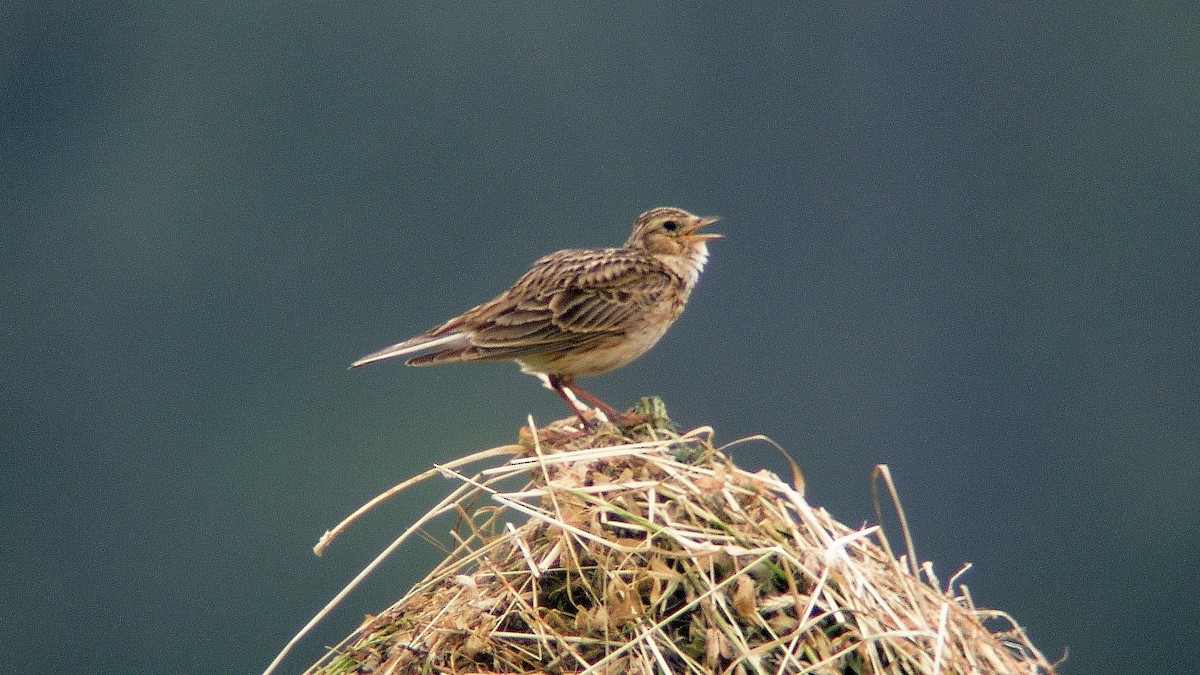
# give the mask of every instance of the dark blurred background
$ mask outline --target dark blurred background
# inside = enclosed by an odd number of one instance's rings
[[[724,217],[711,262],[684,316],[658,348],[632,366],[584,384],[615,405],[660,393],[683,426],[714,425],[719,442],[765,433],[791,451],[807,476],[809,499],[850,524],[872,519],[869,472],[879,462],[894,470],[921,555],[945,580],[965,562],[975,602],[1011,613],[1050,657],[1071,650],[1063,673],[1198,672],[1200,535],[1200,302],[1200,5],[844,5],[460,3],[408,9],[384,4],[111,3],[15,2],[0,8],[0,264],[2,333],[0,523],[0,670],[30,672],[256,672],[390,538],[453,486],[439,479],[371,516],[319,560],[309,551],[319,535],[371,496],[436,462],[512,441],[529,413],[542,422],[567,416],[561,401],[510,365],[344,369],[353,358],[425,329],[505,289],[536,257],[561,248],[620,245],[637,213],[661,204]],[[284,666],[293,673],[408,588],[440,554],[421,541],[406,548],[315,633]],[[784,469],[776,453],[760,443],[734,453],[747,468]]]

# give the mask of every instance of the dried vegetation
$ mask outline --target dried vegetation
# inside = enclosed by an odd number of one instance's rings
[[[912,566],[910,553],[897,556],[879,527],[851,528],[805,501],[797,470],[789,483],[766,471],[745,472],[712,444],[710,429],[675,434],[664,416],[635,428],[572,435],[559,422],[539,431],[523,430],[520,444],[495,449],[486,456],[513,455],[508,463],[469,476],[456,470],[481,454],[436,470],[459,481],[458,489],[430,515],[458,514],[457,527],[449,534],[446,559],[393,606],[368,620],[310,669],[309,673],[424,673],[442,675],[533,673],[610,675],[839,673],[1054,673],[1054,669],[1005,613],[975,608],[965,587],[942,588],[929,565]],[[426,525],[424,518],[393,546]]]

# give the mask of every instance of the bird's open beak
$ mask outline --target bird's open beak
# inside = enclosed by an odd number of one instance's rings
[[[719,217],[713,216],[711,217],[698,217],[692,226],[686,233],[691,239],[696,239],[704,241],[719,239],[725,236],[721,234],[713,233],[699,234],[698,231],[702,228],[712,224],[720,220]]]

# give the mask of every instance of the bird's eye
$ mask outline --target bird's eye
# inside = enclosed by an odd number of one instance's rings
[[[663,227],[666,231],[671,232],[675,232],[679,227],[679,223],[674,220],[669,220],[663,223]]]

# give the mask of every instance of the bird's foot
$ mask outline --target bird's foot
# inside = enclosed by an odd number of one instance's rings
[[[654,428],[675,431],[675,426],[668,416],[665,403],[660,397],[654,396],[640,398],[636,406],[623,412],[619,412],[607,406],[596,406],[591,411],[594,418],[588,418],[581,414],[577,416],[587,429],[593,432],[599,430],[604,423],[609,423],[623,430],[648,425]]]

